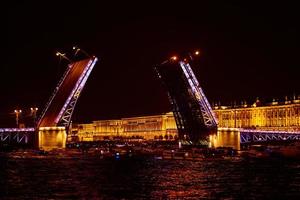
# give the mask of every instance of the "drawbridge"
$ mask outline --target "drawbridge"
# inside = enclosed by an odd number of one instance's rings
[[[37,139],[39,148],[45,149],[60,148],[64,148],[66,144],[67,133],[69,129],[73,112],[77,101],[93,68],[97,61],[97,57],[92,57],[85,59],[70,63],[67,69],[59,82],[52,95],[47,103],[38,120],[36,128],[38,131],[38,139]]]
[[[72,114],[74,110],[76,103],[83,88],[97,60],[96,57],[86,59],[82,60],[69,64],[68,68],[59,82],[53,93],[41,114],[37,124],[37,128],[45,127],[49,127],[62,126],[68,129],[70,125]]]
[[[89,57],[70,63],[40,115],[34,128],[0,128],[0,142],[16,144],[23,143],[31,143],[35,140],[34,145],[40,148],[64,148],[66,141],[66,134],[70,127],[72,115],[76,104],[90,74],[97,61],[97,57]],[[217,131],[217,127],[218,123],[213,111],[193,71],[190,63],[193,63],[193,56],[190,54],[181,58],[173,57],[154,67],[158,76],[166,90],[171,104],[177,126],[179,139],[190,144],[204,144],[201,142],[207,142],[208,135]],[[280,132],[240,129],[240,141],[244,144],[255,142],[274,140],[299,140],[300,133],[288,132]]]
[[[93,68],[97,61],[97,57],[93,56],[88,58],[69,63],[65,72],[53,92],[40,115],[34,128],[0,128],[0,138],[2,143],[16,144],[20,144],[20,143],[33,145],[43,149],[64,148],[66,141],[67,133],[69,129],[73,112],[77,101]]]
[[[178,131],[179,139],[195,143],[205,140],[209,132],[217,130],[217,120],[207,99],[191,67],[189,62],[192,61],[192,57],[184,57],[180,59],[176,57],[172,57],[172,58],[155,67],[158,76],[167,91],[168,97],[172,107]]]

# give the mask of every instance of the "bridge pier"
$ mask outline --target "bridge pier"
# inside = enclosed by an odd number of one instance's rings
[[[55,149],[64,149],[66,146],[67,133],[66,132],[65,127],[40,127],[38,133],[38,144],[37,144],[39,149],[45,150],[47,151]]]

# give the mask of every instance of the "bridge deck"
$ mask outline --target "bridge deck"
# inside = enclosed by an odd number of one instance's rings
[[[92,59],[86,59],[70,64],[69,66],[69,70],[63,81],[57,90],[56,94],[52,100],[49,106],[40,120],[39,125],[39,127],[47,127],[56,126],[57,124],[56,119],[63,108],[63,107],[65,103],[72,94],[72,93],[76,87],[77,83],[80,79],[80,78],[83,74],[86,68],[90,63]]]

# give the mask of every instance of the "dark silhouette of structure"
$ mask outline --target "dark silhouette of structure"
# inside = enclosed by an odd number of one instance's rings
[[[201,140],[205,140],[211,131],[217,131],[217,121],[211,107],[198,82],[189,63],[193,58],[191,54],[188,54],[188,56],[180,58],[174,56],[159,65],[155,66],[155,70],[159,78],[162,82],[167,91],[170,103],[171,103],[179,135],[179,139],[193,143],[201,142]],[[195,52],[195,56],[200,53]]]

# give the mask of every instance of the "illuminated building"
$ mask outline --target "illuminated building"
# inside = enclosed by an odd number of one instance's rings
[[[176,125],[173,114],[172,112],[160,115],[136,117],[128,118],[123,118],[120,120],[105,120],[93,121],[93,123],[87,124],[77,124],[73,125],[72,129],[71,138],[68,139],[83,141],[93,141],[107,139],[120,138],[139,139],[143,138],[148,140],[155,139],[167,140],[171,140],[177,137],[177,130]]]
[[[265,105],[261,105],[259,101],[257,101],[251,105],[244,104],[239,106],[230,107],[222,106],[214,106],[213,108],[218,121],[218,127],[227,128],[247,128],[267,130],[273,130],[300,131],[300,97],[291,101],[279,102],[273,101],[272,103]],[[153,139],[164,140],[171,140],[177,137],[177,132],[176,123],[172,112],[160,115],[125,118],[118,120],[101,120],[88,124],[75,124],[72,129],[72,133],[70,139],[82,141],[92,141],[101,140],[106,138],[112,139],[116,137],[129,138],[141,138],[149,140]]]
[[[252,128],[266,130],[280,130],[291,131],[300,130],[300,98],[290,101],[280,102],[274,101],[267,105],[261,105],[258,99],[254,104],[250,105],[245,104],[240,106],[239,107],[235,106],[231,108],[224,106],[215,106],[214,111],[218,119],[218,127],[237,128]]]

